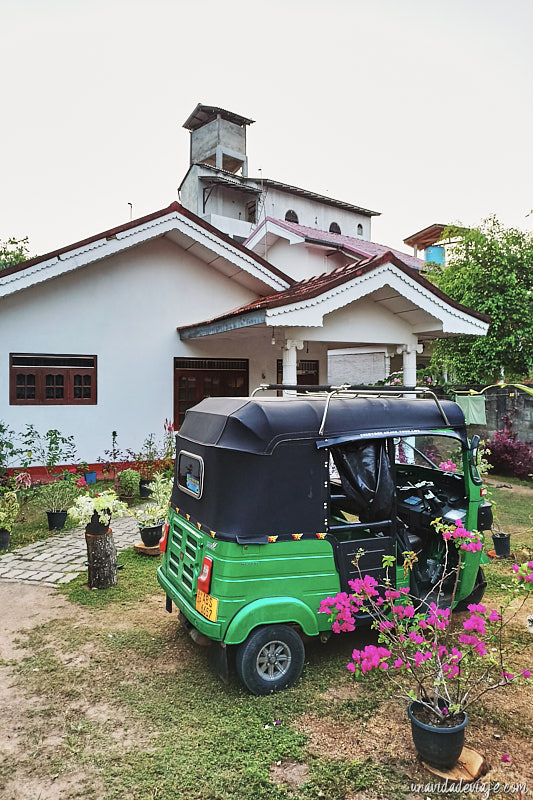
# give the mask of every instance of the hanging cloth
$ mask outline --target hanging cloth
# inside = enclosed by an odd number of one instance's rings
[[[466,425],[486,425],[485,396],[481,394],[476,395],[455,395],[455,400],[463,411],[465,418]]]

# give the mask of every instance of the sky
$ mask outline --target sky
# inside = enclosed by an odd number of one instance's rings
[[[31,255],[40,255],[130,220],[130,202],[134,218],[163,208],[178,198],[177,189],[189,165],[189,133],[181,127],[198,102],[227,109],[257,121],[248,128],[249,174],[285,182],[380,212],[373,222],[372,240],[408,251],[402,239],[434,222],[476,225],[494,213],[505,225],[533,230],[533,49],[533,2],[526,0],[270,0],[93,0],[2,0],[0,4],[0,239],[29,237]]]

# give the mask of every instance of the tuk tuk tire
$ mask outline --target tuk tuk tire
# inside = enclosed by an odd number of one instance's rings
[[[467,610],[468,605],[480,603],[484,595],[486,587],[487,586],[483,569],[480,566],[476,578],[476,582],[470,595],[458,602],[455,608],[455,611],[459,612]]]
[[[305,652],[303,641],[294,629],[284,624],[274,624],[256,628],[249,635],[246,640],[239,645],[236,652],[235,664],[239,679],[253,695],[266,695],[286,689],[293,685],[300,675],[304,664]]]

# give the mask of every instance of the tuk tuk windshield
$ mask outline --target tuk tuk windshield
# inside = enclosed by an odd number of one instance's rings
[[[394,438],[396,464],[408,464],[454,474],[463,474],[461,442],[452,437],[432,434],[423,434],[412,436]]]

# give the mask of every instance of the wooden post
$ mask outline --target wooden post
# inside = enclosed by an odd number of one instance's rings
[[[90,589],[105,589],[117,585],[117,558],[116,549],[112,532],[110,528],[102,533],[95,534],[86,532],[85,537],[87,546],[88,564],[88,585]]]

